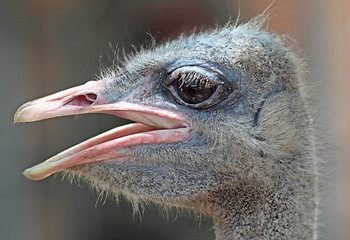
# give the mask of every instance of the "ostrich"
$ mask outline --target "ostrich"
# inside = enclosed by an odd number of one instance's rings
[[[83,179],[96,188],[116,195],[123,194],[133,201],[142,202],[154,202],[160,205],[186,208],[209,215],[213,220],[217,240],[234,239],[316,239],[318,201],[316,160],[313,140],[312,121],[309,111],[304,62],[286,46],[277,35],[263,30],[261,21],[256,20],[237,26],[229,25],[209,31],[180,37],[156,47],[142,50],[129,58],[121,65],[101,74],[100,79],[29,102],[21,106],[15,114],[15,122],[30,122],[60,116],[90,113],[107,113],[136,122],[118,127],[83,142],[23,172],[26,177],[33,180],[43,179],[56,172],[60,172]]]

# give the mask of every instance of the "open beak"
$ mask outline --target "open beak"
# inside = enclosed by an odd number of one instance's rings
[[[56,172],[66,168],[86,163],[108,160],[113,160],[117,161],[121,158],[130,157],[130,153],[123,152],[121,148],[137,145],[148,144],[159,144],[180,141],[188,137],[190,129],[184,117],[181,113],[155,107],[121,101],[114,103],[108,103],[101,93],[105,89],[105,85],[104,81],[90,81],[83,85],[71,88],[27,103],[21,106],[15,114],[14,122],[29,122],[61,116],[82,114],[89,113],[105,113],[114,115],[137,122],[116,128],[85,141],[58,154],[39,164],[24,171],[24,175],[28,178],[34,180],[39,180],[47,177]]]

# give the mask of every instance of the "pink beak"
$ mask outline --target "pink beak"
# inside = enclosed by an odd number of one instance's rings
[[[39,164],[24,171],[24,175],[28,178],[34,180],[39,180],[47,177],[56,172],[66,168],[86,163],[109,160],[117,161],[121,159],[124,160],[133,156],[121,149],[129,146],[147,144],[159,144],[180,141],[188,137],[190,129],[184,117],[181,113],[144,105],[125,102],[121,101],[114,103],[107,103],[101,93],[105,88],[105,81],[90,81],[83,85],[71,88],[27,103],[21,106],[17,111],[14,118],[14,122],[29,122],[61,116],[82,114],[89,113],[107,113],[138,122],[115,128],[109,131],[92,138],[66,150]]]

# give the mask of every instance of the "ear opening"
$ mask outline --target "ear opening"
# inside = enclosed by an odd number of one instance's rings
[[[261,110],[265,102],[265,100],[263,100],[260,104],[260,105],[257,110],[255,114],[254,113],[253,123],[253,127],[255,127],[259,125],[259,119]]]

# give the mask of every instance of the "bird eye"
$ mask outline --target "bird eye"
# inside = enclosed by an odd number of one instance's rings
[[[208,99],[214,93],[217,88],[217,86],[201,76],[195,73],[184,73],[178,77],[178,79],[174,81],[173,85],[179,96],[184,102],[191,104],[197,104],[202,102]]]
[[[176,69],[170,73],[167,82],[168,88],[174,97],[177,102],[183,105],[188,106],[192,108],[207,108],[212,106],[223,100],[232,90],[230,89],[228,90],[224,88],[224,83],[225,79],[221,72],[218,72],[203,66],[183,66]]]

